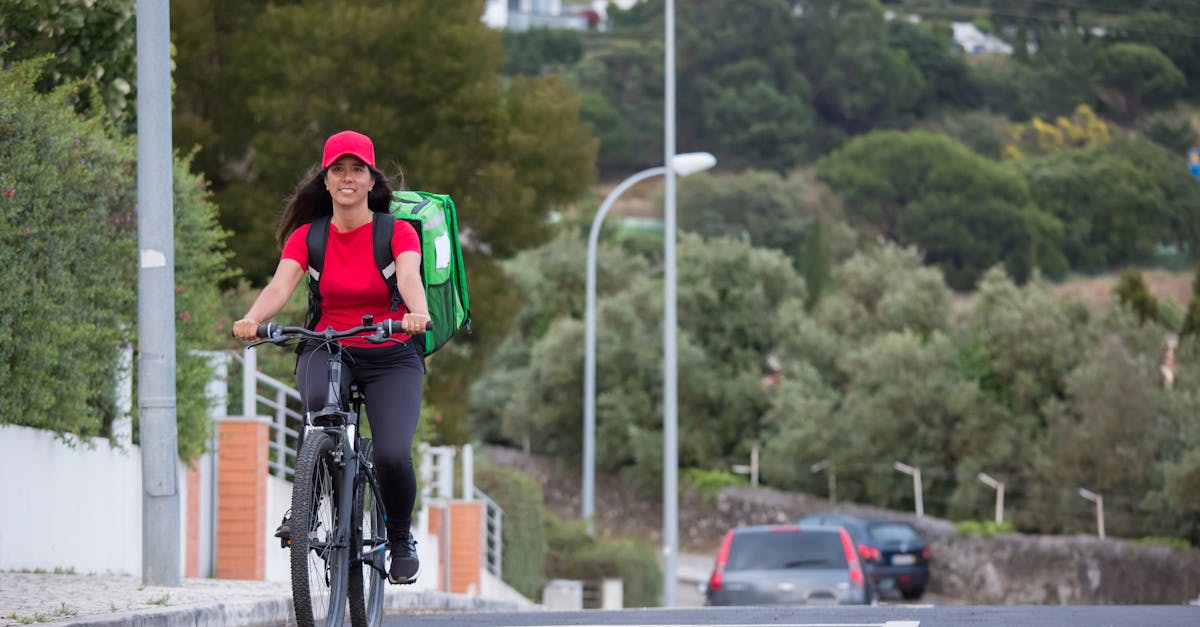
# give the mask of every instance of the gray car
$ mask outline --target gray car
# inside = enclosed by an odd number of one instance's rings
[[[871,603],[862,567],[852,541],[847,532],[839,527],[779,525],[739,527],[726,532],[705,591],[706,605],[842,605]]]

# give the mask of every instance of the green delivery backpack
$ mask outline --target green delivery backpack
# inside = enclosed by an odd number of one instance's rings
[[[418,191],[396,191],[390,205],[391,215],[377,214],[372,229],[374,256],[382,278],[389,287],[392,301],[391,310],[396,312],[402,302],[395,279],[395,262],[391,255],[390,243],[396,220],[403,220],[412,225],[420,240],[422,256],[421,278],[426,291],[427,305],[435,327],[416,339],[425,356],[431,355],[451,340],[459,329],[466,328],[467,333],[471,333],[467,283],[459,239],[455,206],[450,196]],[[309,282],[307,327],[313,330],[321,315],[319,283],[332,216],[324,216],[313,221],[306,240],[309,258]]]
[[[419,191],[398,191],[394,192],[390,209],[394,216],[411,224],[418,234],[422,250],[422,281],[425,286],[427,303],[435,327],[424,334],[424,355],[429,356],[452,339],[458,330],[465,327],[467,334],[471,332],[467,281],[460,243],[455,206],[450,196]],[[394,279],[387,281],[392,288],[393,308],[401,301]]]

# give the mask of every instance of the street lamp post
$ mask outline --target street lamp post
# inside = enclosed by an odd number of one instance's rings
[[[814,474],[823,471],[827,471],[828,477],[828,498],[833,503],[837,503],[836,490],[836,470],[835,465],[827,459],[820,462],[815,463],[810,466],[810,472]]]
[[[996,490],[995,519],[995,523],[998,525],[1002,524],[1003,520],[1004,494],[1005,484],[993,478],[985,473],[981,472],[978,475],[978,479],[982,482]]]
[[[663,607],[674,607],[676,598],[678,550],[678,504],[677,361],[676,258],[676,182],[673,170],[668,170],[665,177],[664,194],[664,261],[663,373]],[[675,83],[675,15],[674,0],[665,0],[664,93],[664,163],[668,162],[676,152]]]
[[[913,478],[915,505],[915,512],[918,517],[924,517],[923,500],[923,493],[921,475],[920,469],[915,467],[904,464],[896,460],[893,466],[895,470],[912,476]]]
[[[1078,491],[1080,496],[1095,503],[1096,507],[1096,512],[1098,536],[1102,541],[1106,538],[1103,507],[1103,499],[1101,495],[1081,487]]]
[[[639,182],[668,172],[666,166],[659,166],[638,172],[622,181],[606,196],[594,218],[589,233],[587,255],[585,321],[586,328],[585,337],[584,416],[583,449],[582,517],[586,522],[588,533],[594,536],[594,480],[595,462],[596,310],[597,256],[598,242],[602,221],[618,197],[628,189]],[[716,164],[716,157],[706,152],[676,154],[671,161],[672,170],[680,176],[685,176],[711,168]]]

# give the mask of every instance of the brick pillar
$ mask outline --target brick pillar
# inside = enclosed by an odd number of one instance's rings
[[[199,578],[199,545],[200,509],[200,474],[197,468],[188,467],[186,472],[187,490],[187,497],[186,536],[187,540],[186,553],[185,578]]]
[[[439,580],[437,584],[439,591],[478,595],[481,591],[480,573],[484,565],[484,539],[485,510],[483,501],[440,501],[429,507],[429,533],[439,537]]]
[[[481,570],[484,565],[484,547],[483,543],[484,525],[484,504],[480,501],[455,501],[450,503],[451,538],[450,551],[450,576],[451,592],[477,595],[481,594]]]
[[[446,555],[444,549],[446,540],[443,536],[445,531],[443,527],[446,520],[446,509],[443,505],[428,505],[428,527],[426,531],[439,539],[437,559],[438,567],[438,579],[436,583],[436,590],[440,592],[447,592],[445,577],[447,572]]]
[[[217,504],[215,576],[220,579],[265,580],[267,540],[265,533],[267,511],[269,419],[265,417],[239,417],[218,420]]]

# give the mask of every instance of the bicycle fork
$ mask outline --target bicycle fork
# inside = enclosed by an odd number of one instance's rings
[[[353,520],[355,494],[354,483],[360,472],[360,466],[367,462],[361,458],[360,453],[351,447],[352,435],[352,425],[347,425],[345,429],[334,430],[342,440],[338,453],[337,465],[341,473],[337,498],[339,512],[336,527],[336,545],[349,547],[350,553],[347,557],[353,562],[365,562],[386,577],[386,568],[370,557],[377,552],[384,552],[388,547],[385,530],[384,540],[365,552],[362,546],[350,546],[351,531],[352,525],[362,525],[362,520]],[[364,472],[374,502],[383,503],[377,483]],[[372,530],[376,535],[382,530]],[[365,510],[363,515],[370,515]]]

